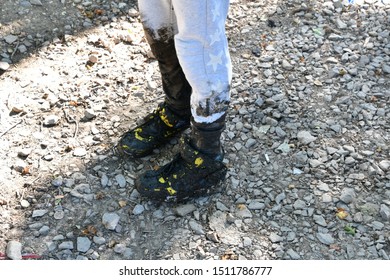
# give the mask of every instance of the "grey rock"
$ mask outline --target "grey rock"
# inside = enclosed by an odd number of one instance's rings
[[[258,142],[254,139],[251,138],[247,140],[245,144],[245,147],[249,149],[250,148],[254,146],[256,146],[254,145]]]
[[[9,69],[10,65],[9,63],[2,61],[0,61],[0,70],[1,70],[5,71]]]
[[[371,223],[371,227],[372,226],[374,230],[382,230],[384,228],[384,224],[378,221],[374,221]]]
[[[229,211],[229,207],[228,209],[224,204],[219,201],[216,203],[216,208],[219,210],[224,212]]]
[[[59,249],[63,250],[70,249],[68,250],[73,250],[74,246],[73,242],[71,241],[65,241],[61,243],[60,243],[58,247]]]
[[[313,215],[313,220],[314,218],[315,223],[317,223],[317,224],[322,226],[325,227],[327,226],[327,223],[323,216],[319,215]]]
[[[292,249],[288,249],[286,252],[290,257],[290,258],[294,260],[298,260],[301,259],[300,255]]]
[[[74,156],[79,157],[83,157],[87,154],[87,150],[85,148],[81,147],[78,147],[74,149],[73,154]]]
[[[85,253],[86,252],[90,249],[92,243],[90,239],[87,237],[78,237],[77,240],[77,251]]]
[[[29,0],[32,5],[41,6],[43,5],[41,1],[39,0]]]
[[[344,188],[342,191],[340,196],[340,200],[347,204],[349,204],[353,202],[356,196],[354,189],[350,188]]]
[[[297,135],[298,141],[305,145],[310,144],[312,142],[314,142],[317,138],[311,135],[312,134],[308,131],[300,131]]]
[[[265,208],[265,204],[261,202],[257,201],[253,201],[249,203],[248,208],[248,209],[253,210],[260,210]]]
[[[58,116],[54,115],[50,115],[46,117],[43,122],[43,125],[48,127],[57,125],[59,123],[60,119]]]
[[[106,243],[106,239],[103,237],[98,236],[94,236],[93,238],[93,242],[99,245],[102,245]]]
[[[285,199],[286,199],[286,195],[284,192],[279,194],[275,197],[275,201],[278,205],[279,204]]]
[[[104,187],[108,186],[109,180],[108,176],[106,174],[102,174],[101,179],[101,186]]]
[[[112,212],[106,212],[108,213],[104,213],[102,217],[102,222],[105,227],[110,230],[115,230],[115,229],[119,222],[120,218],[121,217],[117,214]]]
[[[7,44],[11,44],[18,40],[18,36],[12,35],[8,35],[4,37],[4,41],[5,40]]]
[[[126,179],[123,174],[117,174],[115,177],[116,180],[120,188],[124,188],[126,185],[127,184]]]
[[[302,200],[299,199],[295,201],[293,205],[294,209],[299,210],[301,210],[307,208],[306,202]]]
[[[291,70],[295,67],[294,66],[290,64],[287,60],[283,60],[282,63],[282,68],[283,68],[287,70]]]
[[[383,204],[381,204],[380,207],[380,214],[383,220],[384,219],[386,221],[390,221],[390,209],[387,205]]]
[[[39,229],[39,233],[42,235],[46,235],[48,234],[50,230],[49,226],[45,226],[47,225],[43,226]]]
[[[390,160],[382,160],[381,163],[380,161],[378,166],[384,171],[388,171],[390,168]]]
[[[323,233],[319,232],[316,236],[317,236],[318,240],[322,243],[326,245],[330,245],[334,243],[334,239],[331,234],[327,233]]]
[[[119,243],[120,244],[116,244],[114,247],[114,252],[119,254],[123,254],[124,253],[126,249],[126,245]]]
[[[175,208],[174,211],[175,214],[180,217],[183,217],[195,211],[198,208],[193,204],[182,204],[184,205],[180,205]]]
[[[270,239],[272,243],[276,243],[281,242],[285,239],[284,238],[273,232],[269,235],[269,239]]]
[[[6,252],[7,257],[13,260],[21,260],[22,258],[22,244],[18,241],[16,241],[12,240],[7,243]]]
[[[96,116],[96,114],[94,110],[92,109],[87,109],[84,111],[84,115],[85,119],[90,120],[94,119]]]
[[[142,214],[145,210],[144,206],[140,204],[137,204],[134,208],[132,212],[134,215],[138,215]]]
[[[248,237],[243,237],[243,245],[244,247],[248,247],[252,246],[252,239]]]
[[[32,216],[33,218],[40,217],[44,216],[47,212],[48,214],[48,210],[42,209],[37,209],[39,210],[34,210],[32,214]]]
[[[195,232],[193,233],[200,235],[204,235],[205,233],[203,229],[202,225],[201,225],[195,221],[193,220],[192,219],[189,223],[190,228]]]

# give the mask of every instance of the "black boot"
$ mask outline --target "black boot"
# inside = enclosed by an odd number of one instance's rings
[[[177,134],[188,128],[190,126],[190,122],[188,118],[182,118],[171,111],[165,103],[159,105],[157,109],[151,114],[145,118],[144,122],[133,129],[123,134],[116,148],[118,152],[137,158],[145,156],[151,153],[156,148],[164,144]]]
[[[143,196],[152,200],[159,201],[169,201],[180,202],[190,198],[209,194],[213,192],[216,185],[226,177],[227,169],[223,162],[223,151],[220,142],[220,136],[223,128],[219,128],[211,131],[212,124],[208,130],[204,130],[205,125],[201,125],[203,130],[199,129],[199,125],[193,123],[191,140],[184,136],[181,141],[180,153],[169,163],[157,170],[148,171],[137,178],[135,185],[139,193]]]
[[[179,63],[174,44],[173,33],[165,30],[159,30],[159,40],[154,39],[153,31],[145,28],[145,34],[152,51],[158,62],[162,78],[162,85],[165,96],[164,104],[160,105],[151,115],[147,116],[144,123],[129,131],[124,134],[116,147],[118,151],[134,157],[141,157],[150,154],[153,150],[166,142],[178,133],[189,127],[191,114],[190,105],[190,98],[192,89],[187,80]]]

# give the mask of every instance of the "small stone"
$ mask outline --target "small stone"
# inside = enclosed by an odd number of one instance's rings
[[[56,178],[51,181],[51,185],[54,187],[58,188],[62,186],[63,184],[63,178],[59,177],[57,178]]]
[[[123,254],[125,252],[126,248],[127,247],[123,244],[119,244],[121,243],[117,244],[114,247],[114,252],[119,254]]]
[[[247,140],[245,144],[245,147],[249,149],[250,148],[254,146],[256,146],[254,145],[258,142],[254,139],[251,138]]]
[[[92,55],[89,56],[88,61],[93,64],[94,64],[98,62],[98,57],[97,56],[92,54]]]
[[[93,242],[97,244],[98,245],[102,245],[106,243],[106,239],[104,237],[94,236],[93,238]]]
[[[216,204],[216,208],[219,210],[224,212],[229,211],[229,208],[227,207],[222,203],[218,201]]]
[[[30,205],[30,204],[27,200],[23,199],[20,201],[21,206],[24,208],[28,208]]]
[[[317,233],[317,237],[320,242],[326,245],[330,245],[334,243],[334,239],[330,234],[326,233]]]
[[[101,179],[101,183],[102,187],[106,187],[108,185],[109,181],[109,179],[107,175],[106,174],[102,174]]]
[[[87,154],[87,150],[85,148],[81,147],[78,147],[74,149],[73,155],[77,157],[83,157]]]
[[[65,214],[64,211],[60,210],[56,211],[55,210],[53,217],[55,218],[53,219],[59,220],[63,219]]]
[[[41,1],[39,0],[30,0],[30,2],[32,5],[41,6],[43,5]]]
[[[301,259],[300,255],[297,253],[292,249],[288,249],[286,253],[290,256],[290,258],[294,260],[298,260]]]
[[[33,218],[40,217],[44,216],[48,211],[49,210],[38,209],[40,210],[34,210],[32,214],[32,216]]]
[[[269,237],[269,239],[270,239],[272,243],[282,242],[283,241],[283,237],[282,237],[277,234],[273,232],[272,232]]]
[[[327,223],[325,219],[320,215],[313,215],[313,220],[314,218],[315,223],[317,223],[317,224],[322,226],[325,227],[327,226]]]
[[[243,237],[243,245],[244,247],[248,247],[252,246],[252,239],[251,239],[248,237]]]
[[[94,119],[96,116],[96,114],[94,110],[92,109],[87,109],[84,111],[84,115],[85,119],[90,120]]]
[[[371,223],[371,227],[372,226],[374,230],[382,230],[384,228],[384,224],[378,221],[374,221]]]
[[[137,204],[134,208],[132,213],[135,215],[139,215],[143,213],[145,209],[143,205],[139,204]]]
[[[299,210],[301,210],[307,208],[307,206],[305,202],[305,201],[299,199],[295,201],[293,205],[294,209]]]
[[[298,141],[305,145],[309,144],[317,139],[316,137],[312,136],[310,132],[308,131],[300,131],[297,135]]]
[[[120,217],[119,215],[115,213],[111,213],[107,212],[108,213],[104,213],[102,218],[102,222],[105,227],[110,230],[115,230],[116,226],[117,226],[120,219]]]
[[[117,174],[115,177],[116,180],[120,188],[125,188],[126,184],[127,184],[126,179],[123,174]]]
[[[381,160],[383,161],[379,162],[379,167],[384,171],[388,171],[390,168],[390,160]]]
[[[265,208],[265,204],[261,202],[255,201],[253,201],[249,203],[248,208],[248,209],[253,210],[260,210]]]
[[[282,63],[282,68],[286,69],[287,70],[292,70],[294,68],[287,60],[283,60]]]
[[[193,220],[192,219],[189,223],[190,228],[195,232],[195,234],[202,235],[206,234],[205,233],[203,229],[202,225],[201,225]]]
[[[54,126],[58,124],[60,119],[58,116],[54,115],[50,115],[46,117],[43,122],[43,125],[49,127]]]
[[[0,62],[0,70],[4,71],[8,70],[10,66],[9,63],[1,61]]]
[[[183,217],[193,212],[197,209],[195,205],[193,204],[183,204],[185,205],[180,205],[175,208],[174,211],[175,214],[180,217]]]
[[[91,241],[88,237],[78,237],[77,240],[77,251],[84,253],[88,251],[90,248],[92,242]]]
[[[390,209],[387,205],[383,204],[381,204],[380,207],[380,214],[383,220],[384,219],[386,221],[390,221]]]
[[[10,241],[7,243],[6,252],[7,257],[13,260],[21,260],[22,258],[22,245],[20,242],[16,241]]]
[[[39,229],[39,233],[42,235],[46,235],[48,234],[50,230],[49,226],[45,226],[47,225],[43,226]]]
[[[347,204],[352,203],[356,195],[354,189],[350,188],[344,188],[341,193],[340,198],[340,200]]]
[[[7,44],[11,44],[18,40],[18,36],[12,35],[8,35],[4,37],[4,39]]]
[[[73,242],[71,241],[64,241],[66,242],[61,242],[63,243],[59,244],[58,248],[62,250],[67,250],[65,249],[73,250],[74,246]]]

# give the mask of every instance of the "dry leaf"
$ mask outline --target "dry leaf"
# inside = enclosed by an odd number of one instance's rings
[[[341,208],[337,208],[337,211],[336,216],[341,219],[345,219],[348,215],[348,213],[345,209]]]
[[[26,175],[31,174],[30,172],[30,168],[32,167],[29,166],[27,166],[23,168],[21,172],[22,175]]]
[[[96,200],[100,200],[104,198],[105,196],[106,195],[102,192],[98,192],[96,195],[96,199],[95,197]]]
[[[238,204],[237,207],[239,210],[243,210],[246,209],[246,206],[243,204]]]
[[[118,203],[121,208],[125,207],[127,204],[128,203],[124,200],[120,200]]]
[[[82,234],[86,236],[93,236],[97,234],[97,230],[94,226],[90,225],[89,224],[86,228],[81,231]]]

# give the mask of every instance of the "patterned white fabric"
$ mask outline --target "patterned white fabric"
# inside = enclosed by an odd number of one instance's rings
[[[211,123],[217,120],[226,113],[230,97],[230,88],[232,69],[225,30],[225,26],[229,5],[229,0],[138,0],[140,12],[144,26],[153,31],[155,37],[158,41],[162,29],[174,36],[176,51],[183,71],[192,88],[191,103],[191,109],[194,120],[199,123]]]

